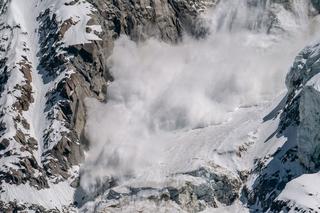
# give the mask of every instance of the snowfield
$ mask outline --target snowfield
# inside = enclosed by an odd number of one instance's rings
[[[320,173],[306,174],[310,171],[305,167],[316,168],[315,162],[310,163],[320,151],[318,144],[318,119],[320,99],[320,74],[311,75],[312,71],[319,69],[318,65],[320,49],[316,44],[305,49],[311,56],[304,59],[304,52],[294,59],[306,45],[317,43],[319,32],[319,16],[309,17],[311,5],[306,1],[292,0],[292,8],[288,9],[281,4],[260,5],[249,7],[246,0],[226,0],[201,15],[209,32],[206,38],[195,39],[185,35],[180,43],[170,44],[151,38],[144,41],[135,42],[123,35],[115,41],[112,54],[106,62],[115,80],[108,85],[106,103],[92,98],[87,99],[85,135],[90,142],[90,149],[86,150],[86,160],[80,165],[67,169],[67,178],[63,181],[51,179],[46,188],[38,189],[28,184],[15,185],[1,182],[0,200],[8,203],[12,201],[28,206],[35,204],[48,209],[70,212],[218,212],[277,212],[277,208],[291,208],[290,212],[312,208],[316,212],[320,211]],[[13,34],[3,31],[2,37],[12,35],[7,54],[11,74],[0,98],[0,105],[4,115],[0,121],[9,127],[1,137],[13,139],[18,128],[29,138],[34,138],[38,145],[32,152],[21,151],[19,143],[10,144],[10,148],[17,151],[16,155],[0,158],[0,167],[9,172],[16,167],[21,157],[34,156],[40,168],[34,174],[40,179],[45,154],[54,148],[63,137],[62,133],[70,131],[61,120],[57,108],[47,109],[49,95],[63,79],[68,79],[75,71],[67,67],[54,78],[46,76],[40,65],[41,49],[38,17],[49,9],[49,18],[55,17],[60,29],[70,24],[63,34],[59,51],[70,46],[100,41],[101,25],[87,25],[94,10],[92,5],[85,0],[75,1],[59,0],[55,1],[33,0],[23,5],[20,0],[12,0],[8,12],[0,17],[0,21],[12,26],[20,26],[13,30]],[[18,66],[21,61],[30,65],[33,103],[22,114],[31,125],[27,128],[13,124],[18,113],[11,107],[22,92],[15,89],[17,85],[28,83]],[[71,186],[78,175],[80,176],[78,189]],[[298,110],[298,117],[285,117],[294,111]],[[289,122],[299,118],[299,126]],[[277,17],[275,22],[270,25],[271,16]]]
[[[320,178],[319,173],[314,173],[316,174],[306,174],[299,177],[293,180],[288,183],[287,184],[285,188],[278,197],[277,200],[289,201],[290,205],[296,205],[306,209],[310,208],[311,209],[315,209],[313,210],[319,211],[320,205]],[[293,212],[295,211],[290,211]]]

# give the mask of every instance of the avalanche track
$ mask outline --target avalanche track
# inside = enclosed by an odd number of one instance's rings
[[[145,0],[137,1],[115,0],[31,0],[26,3],[20,0],[0,0],[0,211],[61,212],[293,212],[320,212],[319,186],[320,148],[319,124],[320,86],[319,3],[312,0],[226,0],[222,1],[208,0],[191,1],[187,0]]]

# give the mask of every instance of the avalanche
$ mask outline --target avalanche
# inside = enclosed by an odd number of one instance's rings
[[[92,203],[84,206],[83,212],[91,208],[105,209],[122,212],[128,209],[135,209],[143,211],[167,209],[160,203],[158,207],[147,201],[143,202],[146,198],[129,190],[135,188],[143,191],[156,190],[156,194],[147,198],[153,200],[161,200],[162,192],[178,179],[177,174],[192,174],[200,168],[206,168],[213,165],[224,169],[215,172],[219,176],[230,172],[229,177],[235,181],[243,177],[243,190],[248,190],[248,202],[241,198],[242,204],[235,202],[235,209],[242,205],[239,211],[266,211],[279,192],[270,188],[270,195],[260,195],[265,188],[272,187],[263,176],[270,178],[281,170],[292,170],[291,176],[295,177],[304,171],[301,165],[293,163],[289,165],[278,163],[296,146],[295,127],[288,128],[283,135],[279,130],[281,123],[281,109],[286,93],[284,80],[292,62],[299,51],[307,44],[314,41],[317,35],[317,20],[309,18],[309,3],[302,1],[292,1],[293,12],[288,10],[279,4],[263,4],[261,0],[257,7],[248,7],[248,1],[225,1],[219,3],[216,8],[204,14],[204,19],[210,30],[208,37],[202,40],[185,37],[181,44],[171,45],[152,39],[136,43],[125,37],[120,38],[116,43],[112,55],[109,59],[110,69],[116,80],[108,87],[108,103],[100,103],[93,100],[88,101],[88,112],[87,133],[92,145],[83,168],[81,186],[90,193],[99,190],[97,182],[107,182],[114,177],[126,192],[118,191],[118,188],[107,190]],[[229,202],[223,199],[212,205],[206,201],[197,203],[191,195],[177,198],[178,207],[169,207],[178,211],[203,210],[202,204],[206,207],[223,207]],[[194,182],[186,180],[179,180],[182,184],[201,185],[201,181],[213,183],[209,177],[202,177]],[[214,190],[235,190],[237,194],[241,189],[236,187],[232,189],[220,188],[213,184]],[[270,18],[273,14],[277,17],[275,23],[270,23]],[[285,171],[280,180],[287,178]],[[199,200],[204,198],[193,192]],[[115,192],[119,197],[110,196]],[[224,210],[232,212],[232,207]],[[135,201],[129,203],[126,199]],[[115,210],[110,206],[116,206]]]
[[[180,0],[160,1],[123,1],[51,0],[0,0],[0,182],[0,208],[7,209],[14,208],[28,211],[79,212],[274,212],[319,211],[319,137],[319,80],[320,46],[318,42],[320,19],[313,0],[264,0],[184,1]],[[138,11],[136,17],[129,16],[131,11]],[[158,26],[150,26],[152,19]],[[88,142],[90,147],[81,147]],[[196,26],[185,26],[189,22]],[[137,25],[138,30],[130,32]],[[82,153],[85,148],[85,161]],[[160,41],[163,37],[169,40]]]

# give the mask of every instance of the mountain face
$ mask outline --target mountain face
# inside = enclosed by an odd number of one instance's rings
[[[0,0],[0,168],[0,209],[4,212],[28,211],[33,212],[234,212],[291,212],[320,212],[319,184],[320,146],[319,125],[320,114],[319,71],[320,45],[317,41],[319,21],[320,2],[292,0],[226,0],[142,0],[136,1],[114,0],[28,0]],[[272,80],[265,91],[259,87],[261,94],[268,93],[272,97],[248,100],[257,89],[253,85],[267,84],[267,73],[277,76],[273,81],[285,80],[286,90],[281,91]],[[120,129],[124,131],[125,140],[137,145],[136,149],[128,149],[129,145],[122,142]],[[203,102],[197,93],[210,95],[210,102]],[[149,145],[142,142],[146,131],[148,140],[157,142]],[[238,72],[250,72],[244,79]],[[138,155],[134,159],[126,158],[126,154]],[[224,117],[215,122],[217,112]],[[160,177],[154,178],[154,173],[166,173]],[[188,81],[181,81],[175,76],[186,77]],[[277,75],[278,70],[285,73],[287,77]],[[123,105],[126,111],[116,111]],[[125,124],[127,112],[131,118]],[[220,66],[221,63],[230,64],[235,66]],[[159,152],[162,164],[158,163]],[[174,73],[181,68],[181,73]]]

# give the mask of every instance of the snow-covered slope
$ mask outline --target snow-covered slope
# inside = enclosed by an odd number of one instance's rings
[[[0,196],[2,202],[7,203],[15,201],[19,203],[42,205],[49,209],[60,208],[66,204],[72,203],[72,188],[65,182],[63,186],[55,185],[62,179],[66,179],[73,175],[71,165],[77,163],[68,161],[64,164],[55,151],[59,145],[65,141],[74,144],[69,146],[79,147],[78,140],[65,136],[72,130],[67,124],[58,106],[65,98],[57,96],[53,98],[51,94],[55,91],[60,82],[71,76],[76,71],[66,66],[45,67],[43,60],[48,63],[46,55],[63,57],[63,46],[86,43],[101,39],[94,34],[86,32],[86,25],[94,8],[87,2],[76,2],[67,6],[68,1],[43,1],[33,0],[26,3],[19,0],[2,2],[1,19],[1,57],[3,61],[1,69],[2,86],[0,102],[1,106],[1,172],[2,192]],[[48,42],[48,39],[55,39],[52,35],[43,33],[53,31],[61,28],[60,33],[65,33],[62,38],[58,38],[56,43]],[[56,45],[49,48],[55,48],[54,52],[46,49],[48,45]],[[62,193],[60,197],[55,196],[59,188]],[[65,143],[62,150],[68,149]],[[74,176],[67,181],[73,181]],[[54,25],[47,29],[47,25]],[[78,13],[82,14],[80,19]]]
[[[2,0],[0,4],[0,153],[0,211],[28,210],[38,212],[167,212],[276,212],[319,211],[319,191],[317,187],[320,148],[318,135],[319,117],[319,45],[317,41],[319,33],[318,2],[311,0],[222,0],[143,0],[137,1],[115,0],[28,0]]]

